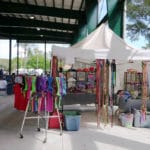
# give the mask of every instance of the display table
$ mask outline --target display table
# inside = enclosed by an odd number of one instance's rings
[[[96,100],[96,96],[95,94],[87,93],[70,93],[66,95],[65,95],[62,100],[62,109],[64,110],[68,109],[66,110],[79,110],[83,111],[88,110],[96,110],[96,105],[95,107]]]

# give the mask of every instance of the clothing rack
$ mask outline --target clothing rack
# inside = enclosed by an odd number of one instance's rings
[[[52,79],[53,81],[53,78],[49,78],[47,77],[46,81],[43,81],[43,78],[36,89],[31,88],[32,90],[30,94],[30,96],[28,95],[29,98],[26,99],[27,103],[25,105],[25,109],[21,109],[25,111],[23,119],[21,126],[20,133],[20,138],[23,138],[23,131],[24,125],[26,120],[33,119],[37,119],[37,131],[40,131],[40,120],[43,119],[45,120],[45,137],[43,141],[44,144],[47,140],[47,134],[49,119],[52,118],[58,118],[58,119],[60,126],[60,135],[62,135],[62,124],[61,122],[59,110],[60,106],[60,102],[59,102],[62,98],[62,93],[65,93],[65,87],[63,91],[62,91],[58,88],[61,87],[64,82],[63,78],[56,77],[54,81],[56,82],[54,82],[56,85],[56,89],[54,90],[52,86],[53,84]],[[33,116],[29,116],[28,113],[30,110],[30,106],[32,106],[32,111],[33,111],[35,115]],[[54,111],[58,112],[57,113],[56,115],[52,115],[49,113]],[[52,103],[51,104],[52,107],[56,107],[50,109],[50,105],[49,101],[50,99]],[[56,105],[53,105],[53,101],[54,103]],[[28,88],[26,88],[27,90],[28,93]],[[36,101],[32,101],[35,100],[36,98]],[[56,103],[57,101],[58,103],[58,104]],[[32,83],[31,81],[30,84]],[[34,84],[36,83],[35,81]],[[54,93],[56,92],[57,94]],[[36,80],[38,80],[37,78]],[[29,87],[31,87],[30,85]],[[20,108],[19,109],[21,110]]]
[[[33,99],[34,98],[38,98],[38,101],[41,96],[42,95],[38,93],[34,93],[29,100],[27,104],[27,105],[24,115],[20,131],[20,138],[21,138],[25,137],[23,135],[23,131],[24,125],[26,120],[31,119],[37,119],[37,131],[40,131],[40,119],[45,119],[45,137],[43,141],[43,143],[46,143],[47,139],[48,122],[48,119],[51,118],[58,118],[60,126],[60,135],[62,135],[62,125],[60,117],[60,114],[58,108],[56,108],[57,113],[58,114],[54,116],[54,115],[52,116],[48,114],[50,113],[46,111],[46,104],[47,106],[46,98],[46,94],[48,93],[44,92],[43,91],[44,97],[44,105],[45,109],[44,110],[44,114],[42,115],[39,110],[36,112],[37,116],[27,116],[29,111],[29,107],[31,102]]]

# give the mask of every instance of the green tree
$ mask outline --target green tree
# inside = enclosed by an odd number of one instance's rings
[[[41,67],[40,62],[41,64],[41,59],[43,59],[42,56],[43,56],[42,52],[37,49],[32,49],[34,50],[29,50],[28,54],[27,58],[28,56],[27,67],[28,68],[32,68],[36,69]]]
[[[20,43],[20,45],[23,49],[24,50],[23,54],[24,52],[24,56],[23,58],[19,58],[19,68],[22,67],[29,69],[32,68],[34,69],[38,69],[39,68],[44,70],[45,68],[45,61],[44,52],[40,51],[37,46],[38,45],[26,43]],[[46,55],[46,70],[49,71],[50,69],[50,60],[49,56],[51,55],[50,52],[47,52]],[[12,70],[13,70],[17,68],[17,58],[14,58],[12,61],[12,67],[13,65]]]
[[[134,41],[139,40],[140,36],[142,36],[146,38],[148,44],[146,46],[148,49],[150,45],[150,14],[150,0],[128,0],[127,3],[127,17],[128,21],[127,26],[127,35],[131,41]],[[136,3],[136,1],[140,1],[142,3]]]
[[[28,54],[27,68],[32,68],[36,69],[40,68],[44,70],[45,68],[45,61],[44,52],[41,51],[36,48],[34,49],[29,51]],[[49,63],[50,63],[47,55],[46,64],[46,68],[47,66],[46,70],[49,70]]]

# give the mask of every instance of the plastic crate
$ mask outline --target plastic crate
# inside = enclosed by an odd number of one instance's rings
[[[80,127],[80,122],[81,114],[79,112],[75,111],[66,111],[68,112],[64,112],[65,120],[64,118],[65,123],[64,121],[65,125],[65,129],[68,131],[78,131]]]
[[[136,110],[135,108],[134,113],[134,127],[148,128],[150,128],[150,115],[147,111],[148,114],[145,115],[147,116],[142,116],[142,115],[140,110]],[[143,118],[145,117],[145,119]]]
[[[122,126],[129,128],[133,126],[133,114],[129,114],[121,113],[119,117],[121,122]]]

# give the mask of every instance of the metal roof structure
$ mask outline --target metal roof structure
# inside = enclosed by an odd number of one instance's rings
[[[30,41],[39,42],[41,41],[61,43],[71,43],[75,34],[79,27],[81,20],[86,22],[85,11],[85,0],[1,0],[0,3],[0,39],[6,39],[4,38],[15,39],[21,41]]]

